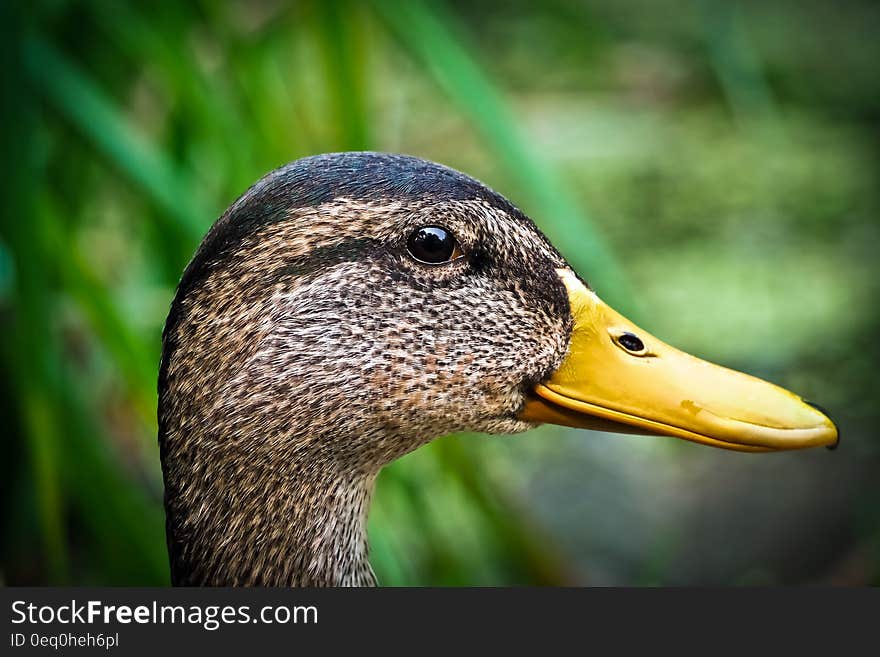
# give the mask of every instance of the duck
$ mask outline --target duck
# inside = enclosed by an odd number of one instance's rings
[[[384,466],[441,436],[458,432],[513,434],[547,423],[604,431],[673,437],[718,448],[758,453],[838,445],[838,428],[821,408],[772,383],[695,358],[664,343],[608,306],[521,210],[478,180],[445,166],[407,155],[349,151],[305,157],[276,169],[256,182],[215,221],[182,274],[163,331],[158,383],[158,438],[165,493],[166,531],[172,584],[191,586],[370,586],[378,584],[370,564],[366,524],[377,474]]]

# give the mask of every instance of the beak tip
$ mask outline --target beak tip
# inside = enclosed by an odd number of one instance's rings
[[[840,443],[840,431],[838,427],[830,417],[830,415],[828,411],[820,405],[805,399],[804,402],[824,415],[830,425],[834,428],[835,436],[835,441],[831,444],[826,445],[826,449],[833,451],[839,447]]]
[[[830,451],[834,451],[837,450],[840,444],[840,433],[839,429],[833,421],[829,421],[834,432],[834,442],[829,444],[825,445],[826,449]]]
[[[827,445],[826,447],[829,451],[833,451],[837,450],[840,444],[840,432],[836,425],[834,425],[836,434],[834,443]]]

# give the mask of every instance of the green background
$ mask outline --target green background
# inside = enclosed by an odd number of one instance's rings
[[[2,76],[3,222],[0,237],[0,321],[2,325],[2,582],[9,584],[163,584],[168,582],[155,414],[160,332],[180,273],[212,220],[262,173],[305,154],[362,149],[404,152],[442,162],[482,179],[529,213],[600,294],[657,336],[701,356],[772,380],[826,406],[842,429],[841,449],[767,455],[729,453],[667,439],[609,435],[547,427],[516,437],[449,436],[397,462],[381,475],[370,523],[373,565],[384,584],[877,584],[880,580],[880,456],[877,364],[880,179],[880,6],[873,2],[568,1],[528,2],[121,2],[46,0],[2,3]]]

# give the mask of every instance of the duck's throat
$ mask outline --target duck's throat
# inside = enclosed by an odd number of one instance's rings
[[[178,491],[177,497],[167,497],[168,527],[173,583],[178,585],[244,586],[372,586],[377,582],[368,561],[366,522],[375,479],[374,475],[330,474],[302,471],[282,477],[272,476],[254,477],[252,473],[235,482],[215,482],[210,492],[204,488]],[[188,493],[198,495],[184,510],[176,501],[189,499]]]

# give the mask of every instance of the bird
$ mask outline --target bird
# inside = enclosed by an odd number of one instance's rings
[[[165,491],[166,533],[172,584],[195,586],[376,586],[369,558],[366,524],[376,478],[383,466],[441,436],[459,431],[512,435],[546,423],[598,430],[668,436],[731,450],[765,452],[838,444],[839,430],[821,408],[771,383],[696,358],[665,344],[609,307],[520,209],[478,180],[450,168],[412,156],[366,151],[307,156],[269,172],[238,198],[210,228],[181,276],[164,328],[158,382],[158,438]]]

